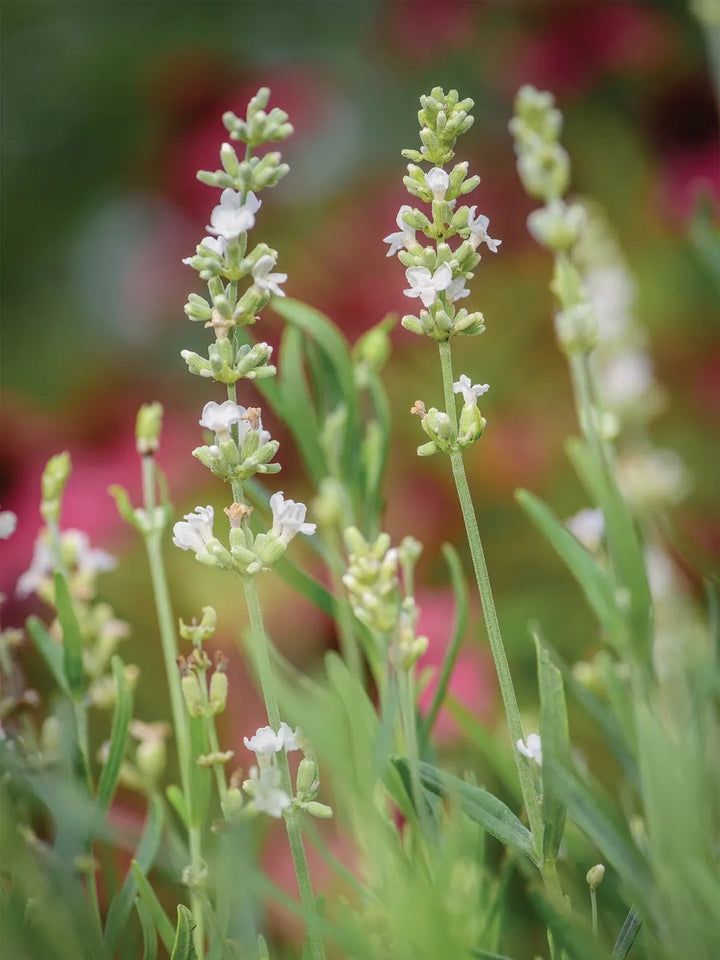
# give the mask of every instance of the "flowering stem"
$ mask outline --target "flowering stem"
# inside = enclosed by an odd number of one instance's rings
[[[520,715],[495,607],[493,593],[461,452],[455,451],[450,456],[456,488],[462,511],[478,589],[481,600],[489,641],[499,683],[512,744],[513,753],[535,848],[537,863],[541,862],[543,827],[541,809],[531,770],[526,760],[519,755],[516,745],[523,737]],[[451,350],[449,341],[440,341],[439,345],[446,410],[455,431],[457,430],[457,415],[454,395]]]
[[[252,645],[252,655],[258,675],[270,726],[276,733],[280,726],[280,716],[269,653],[269,644],[265,632],[257,588],[253,578],[244,578],[244,587],[251,627]],[[303,905],[316,916],[317,910],[304,848],[298,809],[292,806],[285,814],[286,827],[300,894]],[[325,960],[325,953],[321,938],[316,928],[308,926],[307,934],[312,960]],[[292,789],[286,752],[282,750],[276,755],[280,772],[282,789],[291,797]]]
[[[174,620],[161,546],[161,528],[154,523],[152,530],[144,535],[149,564],[172,711],[182,789],[188,809],[192,807],[190,791],[190,770],[191,756],[188,719],[181,687],[177,663],[178,651],[174,626]],[[141,457],[144,504],[147,517],[154,521],[156,508],[155,485],[155,465],[152,456],[146,455]],[[196,952],[200,960],[204,957],[204,919],[201,900],[197,892],[190,888],[191,910],[195,924],[193,936]],[[201,864],[201,830],[192,823],[188,828],[191,865],[195,873]]]
[[[597,940],[598,934],[598,916],[597,907],[596,888],[591,885],[590,890],[591,906],[592,924],[592,928],[594,939]]]
[[[204,724],[208,740],[209,749],[211,754],[220,754],[219,742],[216,729],[214,716],[205,712],[204,719]],[[214,774],[221,804],[224,802],[227,790],[227,785],[225,771],[225,767],[223,763],[216,762],[212,764]],[[204,706],[207,711],[209,705],[209,701],[206,676],[203,672],[200,679],[201,694]]]

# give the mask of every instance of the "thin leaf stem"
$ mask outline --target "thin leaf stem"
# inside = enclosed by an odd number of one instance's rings
[[[492,655],[494,661],[512,744],[512,749],[534,844],[538,865],[542,860],[542,844],[543,828],[541,808],[531,769],[525,758],[520,755],[515,744],[524,737],[516,697],[497,616],[491,584],[471,495],[466,476],[462,454],[457,451],[450,454],[452,470],[464,520],[478,589],[482,605]],[[454,395],[451,350],[449,341],[441,341],[439,345],[446,410],[456,431],[457,415]]]

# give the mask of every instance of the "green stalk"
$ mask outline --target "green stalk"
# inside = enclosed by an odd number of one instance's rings
[[[450,455],[453,474],[464,521],[478,589],[481,600],[490,646],[499,683],[512,744],[513,753],[535,848],[538,864],[542,859],[542,846],[543,826],[541,809],[530,766],[519,754],[516,745],[524,736],[516,697],[498,620],[487,566],[461,453],[457,451]],[[451,420],[454,431],[457,431],[457,416],[453,384],[451,349],[449,341],[440,341],[439,346],[446,411]]]
[[[144,536],[147,551],[164,661],[169,691],[177,749],[182,790],[189,811],[192,807],[190,785],[190,765],[192,761],[190,743],[188,717],[182,691],[177,663],[178,653],[172,608],[162,552],[161,539],[161,529],[155,528]],[[152,457],[147,455],[141,458],[144,505],[147,516],[152,519],[156,508],[155,483],[155,465]],[[196,924],[193,934],[195,949],[200,960],[204,958],[204,918],[201,899],[196,891],[190,887],[191,913]],[[201,859],[202,840],[200,828],[193,824],[189,828],[189,843],[192,871],[198,871]]]
[[[214,716],[205,712],[204,717],[204,724],[208,740],[210,752],[214,754],[220,753],[220,749]],[[227,791],[227,784],[224,764],[215,762],[212,766],[218,792],[220,803],[224,802]],[[198,675],[203,703],[206,710],[209,706],[209,700],[206,675],[203,673]]]

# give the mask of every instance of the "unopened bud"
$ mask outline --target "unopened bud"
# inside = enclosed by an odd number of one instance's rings
[[[59,519],[61,498],[71,471],[71,460],[69,452],[65,451],[50,458],[46,465],[42,475],[41,483],[42,493],[41,514],[46,521]]]
[[[603,880],[605,871],[605,866],[600,863],[592,867],[586,874],[586,881],[589,887],[593,890],[597,888]]]
[[[166,764],[166,750],[165,741],[161,739],[153,739],[139,743],[136,751],[135,760],[137,767],[150,783],[155,784],[163,774]]]
[[[228,681],[227,674],[223,671],[216,669],[211,676],[209,694],[209,705],[213,714],[221,713],[225,710],[228,692]]]
[[[324,804],[312,800],[311,802],[307,803],[304,808],[308,814],[314,817],[322,819],[329,819],[333,817],[333,812],[332,808]]]
[[[184,698],[190,715],[194,717],[199,717],[204,715],[204,706],[197,676],[193,673],[189,672],[181,678],[181,684]]]
[[[237,821],[242,813],[243,807],[243,799],[241,791],[235,786],[231,786],[226,792],[225,796],[221,804],[222,811],[226,821],[233,822]]]
[[[298,801],[310,801],[314,799],[317,794],[319,787],[317,764],[312,760],[305,758],[300,762],[298,769],[296,785]]]
[[[136,447],[139,455],[152,455],[157,451],[162,427],[163,407],[158,401],[140,406],[136,421]]]

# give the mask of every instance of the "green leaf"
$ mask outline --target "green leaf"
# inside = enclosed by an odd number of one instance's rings
[[[336,600],[324,585],[309,575],[285,554],[273,567],[286,583],[315,606],[333,619],[336,615]]]
[[[189,818],[187,806],[184,795],[177,785],[172,784],[167,787],[165,792],[168,800],[178,815],[185,828],[189,830]]]
[[[544,760],[549,757],[551,762],[543,767],[543,790],[542,809],[544,825],[543,838],[543,855],[545,859],[556,860],[564,830],[566,817],[566,807],[555,789],[552,771],[556,768],[554,762],[565,763],[569,754],[569,739],[567,713],[561,673],[551,661],[549,653],[536,633],[534,637],[536,647],[537,663],[541,710],[540,719],[540,733]]]
[[[567,566],[580,585],[588,602],[611,639],[617,637],[621,624],[616,605],[613,581],[605,570],[601,568],[590,554],[541,500],[525,490],[518,490],[515,495],[518,502],[533,522],[550,543]]]
[[[67,581],[64,575],[58,571],[54,575],[55,593],[55,602],[62,632],[63,640],[63,668],[72,699],[81,700],[84,695],[84,671],[82,655],[83,647],[80,629]]]
[[[43,623],[36,616],[30,616],[26,622],[26,629],[33,639],[36,648],[45,662],[59,688],[70,697],[70,689],[65,674],[63,664],[63,647],[54,640]]]
[[[631,908],[616,939],[612,952],[612,956],[613,960],[625,960],[629,953],[632,947],[641,925],[642,921],[636,911]]]
[[[476,947],[469,949],[469,956],[475,960],[513,960],[510,957]]]
[[[132,873],[136,883],[140,899],[143,901],[152,920],[168,953],[172,952],[175,932],[170,921],[166,915],[154,891],[137,862],[132,861],[131,866]]]
[[[171,954],[170,960],[197,960],[197,954],[193,943],[192,932],[195,924],[191,913],[189,909],[183,905],[178,905],[177,910],[177,925],[174,942]]]
[[[283,374],[278,383],[282,394],[284,409],[291,418],[287,423],[293,433],[310,475],[317,482],[327,475],[328,469],[324,452],[319,441],[320,427],[311,394],[306,381],[303,365],[302,336],[297,328],[291,326],[286,328],[282,339],[279,364]]]
[[[189,823],[190,827],[201,828],[205,822],[211,793],[211,769],[197,765],[197,758],[209,752],[206,727],[203,719],[199,717],[189,717],[190,757],[190,769],[189,784],[190,796]]]
[[[134,862],[138,870],[145,876],[154,862],[160,845],[165,821],[165,809],[160,796],[154,796],[151,801],[147,820],[136,853]],[[119,893],[113,898],[108,912],[105,930],[105,942],[110,952],[114,951],[117,940],[129,917],[138,889],[133,870],[129,870]],[[143,905],[143,910],[147,914],[147,907]]]
[[[505,845],[519,850],[531,859],[535,859],[531,833],[501,800],[479,787],[474,786],[427,763],[421,762],[420,767],[421,780],[426,789],[442,797],[452,796],[457,797],[466,815],[479,824],[489,833]]]
[[[460,649],[461,644],[467,630],[469,617],[468,594],[459,555],[453,546],[446,543],[441,547],[449,570],[455,601],[455,619],[451,638],[441,667],[437,685],[430,708],[424,720],[422,728],[422,737],[426,742],[430,739],[433,727],[446,696],[449,683]]]
[[[113,656],[111,663],[117,694],[113,717],[108,755],[100,777],[97,793],[98,804],[102,810],[107,810],[113,798],[124,754],[133,707],[133,695],[126,681],[124,664],[118,656]]]
[[[143,956],[142,960],[156,960],[157,954],[157,934],[152,915],[144,901],[138,898],[135,902],[136,909],[140,920],[143,938]]]

